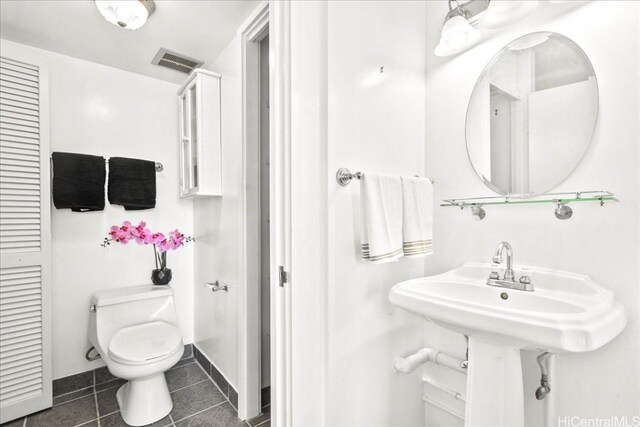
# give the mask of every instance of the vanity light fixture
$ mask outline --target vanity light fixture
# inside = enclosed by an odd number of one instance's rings
[[[454,55],[467,49],[479,42],[483,33],[478,29],[495,29],[509,25],[523,19],[535,10],[539,5],[539,0],[469,0],[463,3],[458,0],[448,0],[449,9],[442,28],[440,40],[434,51],[435,55],[440,57]],[[568,0],[547,0],[551,3],[568,3]]]
[[[144,25],[155,9],[155,5],[153,0],[95,0],[96,6],[103,17],[111,23],[120,27],[132,30],[136,30]]]
[[[473,1],[461,6],[457,0],[449,0],[449,12],[446,17],[442,30],[440,40],[434,51],[435,55],[440,57],[453,55],[463,51],[476,44],[481,39],[481,32],[473,27],[467,18],[473,16],[472,12],[465,7],[473,2]],[[455,2],[455,8],[452,6]]]
[[[481,28],[492,29],[500,28],[511,24],[523,19],[531,13],[538,7],[538,0],[513,1],[495,0],[490,2],[489,6],[480,19],[478,24]]]

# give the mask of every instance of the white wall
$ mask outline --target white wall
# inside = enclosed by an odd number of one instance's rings
[[[199,239],[195,249],[194,273],[195,277],[195,343],[207,356],[232,385],[237,389],[238,370],[237,325],[237,307],[239,236],[241,201],[239,197],[242,174],[241,155],[242,128],[241,121],[240,39],[237,35],[216,59],[207,68],[222,74],[221,85],[222,109],[223,197],[197,198],[194,202],[194,230]],[[228,285],[230,291],[212,293],[202,285],[217,280]]]
[[[388,291],[397,282],[424,274],[424,259],[403,259],[395,263],[376,265],[362,261],[359,254],[361,222],[359,183],[355,181],[345,188],[335,182],[335,171],[341,167],[381,174],[424,175],[425,83],[425,59],[426,7],[424,2],[379,1],[375,2],[344,1],[336,2],[307,1],[291,3],[291,281],[287,286],[291,296],[292,396],[294,426],[423,426],[420,381],[413,376],[395,374],[391,367],[394,357],[412,352],[421,346],[422,322],[417,317],[393,308],[388,301]]]
[[[194,226],[200,244],[195,247],[194,273],[195,279],[195,311],[194,316],[195,332],[195,343],[234,388],[238,391],[239,366],[238,317],[238,299],[239,273],[242,260],[240,241],[243,224],[241,192],[243,179],[242,151],[243,125],[242,120],[241,39],[237,34],[218,56],[206,64],[205,68],[221,74],[221,123],[223,163],[223,197],[195,198],[194,203]],[[263,296],[266,288],[266,299],[262,301],[263,312],[261,337],[262,347],[262,387],[270,384],[269,359],[269,313],[268,282],[266,277],[262,287]],[[229,286],[228,292],[212,292],[202,285],[217,280]],[[268,59],[268,41],[267,48],[261,55]],[[263,172],[268,180],[268,167]],[[266,266],[268,272],[269,261],[267,257]],[[268,151],[265,159],[268,163]],[[268,110],[265,117],[268,121]]]
[[[361,220],[359,183],[355,181],[345,188],[338,185],[333,175],[341,167],[381,174],[424,175],[425,85],[425,36],[427,19],[425,2],[373,2],[345,1],[328,3],[327,21],[328,161],[328,265],[326,426],[397,426],[422,425],[421,383],[414,377],[394,373],[390,367],[394,357],[410,352],[420,347],[421,322],[417,317],[393,308],[388,301],[388,291],[397,282],[423,275],[424,259],[404,259],[394,263],[375,265],[361,260],[359,251]]]
[[[154,160],[164,164],[164,171],[157,175],[157,208],[150,210],[125,212],[123,207],[107,204],[102,212],[77,213],[52,207],[53,294],[53,378],[59,378],[99,366],[102,362],[88,363],[83,356],[90,345],[87,338],[91,295],[98,290],[150,283],[151,270],[155,268],[152,248],[130,243],[126,246],[100,247],[110,226],[128,219],[134,222],[146,220],[150,229],[168,231],[178,228],[186,234],[193,234],[192,202],[178,197],[177,91],[178,85],[3,40],[7,44],[44,55],[49,64],[51,150],[83,153],[104,156],[121,156]],[[185,344],[193,341],[193,244],[168,254],[168,265],[173,271],[173,285],[179,321]]]
[[[609,189],[621,200],[601,207],[597,204],[575,205],[573,219],[558,222],[550,206],[487,207],[487,216],[481,223],[472,219],[468,211],[446,208],[435,209],[435,254],[426,264],[426,274],[438,273],[468,261],[489,261],[494,249],[502,239],[513,244],[515,264],[528,264],[586,274],[598,283],[612,290],[630,315],[628,326],[619,337],[602,349],[586,354],[563,354],[558,356],[557,371],[551,396],[556,400],[558,416],[604,417],[640,415],[640,409],[639,292],[638,280],[640,267],[639,228],[640,161],[639,157],[640,71],[640,3],[628,1],[602,1],[559,5],[542,1],[534,14],[515,25],[496,32],[471,50],[451,58],[437,58],[432,53],[438,41],[443,17],[447,12],[446,2],[427,2],[426,147],[427,174],[436,179],[436,199],[493,195],[478,179],[467,157],[465,146],[465,117],[468,101],[477,78],[493,55],[512,40],[527,33],[541,30],[558,32],[572,39],[583,48],[593,64],[598,81],[600,97],[599,117],[593,143],[580,166],[557,191]],[[524,354],[526,410],[527,425],[543,425],[543,403],[532,398],[540,376],[530,351]],[[452,351],[464,354],[464,341],[458,336],[426,324],[425,343],[438,347],[456,345]]]

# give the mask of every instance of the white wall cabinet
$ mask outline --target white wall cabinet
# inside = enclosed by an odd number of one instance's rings
[[[179,151],[180,155],[180,197],[201,196],[222,196],[221,133],[221,101],[220,91],[221,76],[216,73],[196,68],[190,75],[178,92],[180,131]]]

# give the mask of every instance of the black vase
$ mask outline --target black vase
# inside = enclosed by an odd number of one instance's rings
[[[156,269],[152,270],[151,278],[152,282],[156,285],[167,285],[171,281],[172,277],[172,271],[168,267],[163,269]]]

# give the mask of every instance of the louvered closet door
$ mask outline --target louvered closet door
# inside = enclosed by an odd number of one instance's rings
[[[51,366],[50,269],[49,150],[46,135],[46,118],[43,112],[46,106],[46,71],[42,67],[4,56],[5,50],[3,45],[3,55],[0,59],[0,423],[52,406]]]

